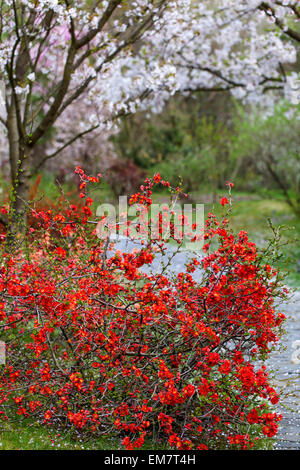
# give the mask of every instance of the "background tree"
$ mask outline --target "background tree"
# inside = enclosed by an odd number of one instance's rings
[[[290,119],[290,107],[285,104],[276,107],[273,115],[267,116],[257,111],[247,116],[241,108],[239,112],[239,118],[236,122],[236,135],[232,142],[232,147],[230,152],[232,159],[237,162],[237,176],[243,175],[247,179],[249,179],[249,173],[254,170],[259,179],[259,184],[266,188],[272,188],[279,189],[292,210],[296,216],[300,217],[300,155],[299,151],[300,143],[300,128],[299,111],[293,110],[293,119]]]
[[[300,37],[298,21],[300,17],[300,9],[298,0],[262,2],[258,0],[245,0],[238,2],[223,0],[191,2],[190,8],[182,18],[177,31],[172,24],[158,42],[155,37],[155,47],[163,52],[163,57],[177,66],[177,80],[181,91],[230,90],[235,97],[254,104],[257,103],[269,106],[274,102],[274,93],[265,93],[270,90],[276,93],[282,89],[291,101],[299,102],[299,91],[298,74],[295,68]]]
[[[219,93],[211,91],[192,96],[177,95],[169,100],[161,113],[157,114],[145,112],[132,115],[122,119],[120,131],[111,137],[116,152],[119,158],[131,159],[150,175],[158,171],[164,177],[176,184],[182,181],[184,189],[193,196],[194,191],[201,189],[211,193],[209,200],[214,200],[217,188],[224,186],[224,181],[229,180],[235,168],[230,159],[229,143],[234,134],[234,120],[236,109],[234,100],[229,92]]]
[[[28,198],[29,180],[34,166],[39,166],[46,160],[52,158],[76,140],[97,129],[107,128],[107,123],[133,109],[135,101],[139,101],[147,90],[147,72],[151,76],[153,65],[147,65],[144,59],[144,76],[140,65],[138,71],[134,65],[133,48],[153,25],[161,22],[166,9],[176,9],[177,2],[156,1],[124,3],[120,0],[80,2],[67,1],[60,3],[56,1],[13,1],[1,2],[1,62],[0,71],[6,86],[5,96],[6,116],[1,118],[2,124],[6,127],[9,146],[9,156],[13,189],[13,220],[10,228],[13,233],[18,227],[17,218],[24,213],[24,203]],[[84,95],[86,110],[93,105],[94,109],[93,114],[89,112],[80,132],[73,136],[50,154],[39,157],[38,147],[42,145],[56,123],[69,117],[64,113]],[[164,82],[164,74],[168,71],[161,68],[156,75],[160,83]],[[122,71],[126,67],[131,69],[122,81]],[[73,107],[72,129],[77,117]],[[109,89],[107,82],[111,81]]]
[[[19,229],[17,219],[23,217],[27,200],[30,176],[47,161],[53,159],[62,151],[95,131],[109,130],[117,119],[140,108],[159,112],[174,91],[186,93],[198,90],[231,91],[236,97],[270,105],[277,93],[283,90],[290,100],[295,100],[297,74],[288,67],[296,61],[296,45],[299,41],[299,34],[293,19],[299,18],[299,8],[295,0],[288,2],[260,2],[256,0],[247,0],[238,3],[227,0],[193,2],[188,0],[140,0],[125,2],[120,0],[98,1],[8,0],[1,2],[1,54],[0,73],[5,86],[5,112],[1,119],[2,125],[6,127],[9,146],[9,158],[13,188],[11,233]],[[59,145],[45,151],[45,142],[55,134]],[[79,103],[86,112],[84,117],[77,109]],[[68,126],[70,131],[60,131]]]

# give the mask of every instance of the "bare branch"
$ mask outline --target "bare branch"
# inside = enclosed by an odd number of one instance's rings
[[[79,40],[77,39],[75,45],[76,43],[76,49],[79,49],[86,45],[99,33],[110,18],[114,12],[118,5],[122,4],[122,0],[111,0],[101,19],[99,21],[97,27],[92,29],[84,36],[80,39]]]
[[[275,22],[275,23],[281,30],[281,31],[292,39],[297,40],[295,41],[300,42],[300,33],[299,33],[283,23],[283,21],[279,19],[276,15],[276,10],[267,3],[266,2],[262,2],[262,3],[258,8],[263,11],[264,11],[266,15],[273,18]],[[299,17],[300,12],[295,9],[294,10],[298,17]]]

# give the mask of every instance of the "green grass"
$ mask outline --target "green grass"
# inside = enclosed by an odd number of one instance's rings
[[[70,434],[65,432],[61,434],[56,430],[51,429],[46,426],[40,426],[27,420],[23,420],[22,425],[12,424],[0,427],[0,450],[74,450],[94,450],[117,449],[117,445],[111,441],[102,439],[102,440],[97,439],[90,441],[83,441]]]
[[[61,431],[45,425],[40,425],[34,422],[30,419],[25,419],[19,423],[10,423],[0,424],[0,450],[116,450],[123,447],[120,441],[106,437],[90,439],[84,439],[69,431]]]
[[[113,439],[108,437],[84,439],[69,431],[59,431],[51,427],[39,425],[30,419],[24,419],[21,424],[10,424],[6,423],[0,425],[0,451],[11,450],[124,450],[124,446],[121,444],[121,440]],[[273,450],[274,439],[260,438],[255,444],[254,449],[265,450]],[[158,445],[158,444],[153,445],[152,441],[145,441],[144,446],[139,450],[169,450],[169,447],[165,444]]]
[[[45,425],[40,425],[28,418],[22,421],[11,423],[0,423],[0,450],[125,450],[120,439],[105,437],[98,437],[86,439],[81,438],[74,432],[64,430],[60,431],[49,426]],[[165,443],[159,446],[155,444],[150,440],[145,440],[145,443],[141,450],[167,450],[168,448]]]

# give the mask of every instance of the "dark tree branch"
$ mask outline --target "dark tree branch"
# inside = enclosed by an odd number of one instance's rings
[[[49,110],[46,114],[44,118],[28,140],[28,145],[32,147],[45,133],[51,126],[55,121],[58,115],[58,112],[68,90],[71,79],[76,51],[73,42],[69,49],[64,69],[63,78],[60,86],[54,101]]]
[[[264,11],[266,15],[273,18],[275,22],[275,23],[281,30],[281,31],[292,39],[298,41],[296,42],[300,42],[300,33],[292,29],[284,24],[282,20],[279,19],[276,15],[276,10],[267,3],[266,2],[262,2],[262,3],[258,8],[263,11]],[[294,9],[293,9],[299,18],[299,13],[296,8]]]
[[[290,197],[288,189],[279,175],[274,168],[274,159],[272,155],[269,155],[266,161],[266,165],[269,172],[278,186],[282,191],[285,197],[286,201],[289,205],[293,211],[293,212],[297,214],[299,210],[295,205],[293,201]]]
[[[80,49],[84,46],[90,43],[92,39],[94,39],[97,35],[99,33],[110,18],[114,12],[118,5],[122,4],[122,0],[111,0],[101,19],[99,21],[97,27],[92,29],[84,36],[80,39],[77,39],[75,45],[76,45],[76,49]]]

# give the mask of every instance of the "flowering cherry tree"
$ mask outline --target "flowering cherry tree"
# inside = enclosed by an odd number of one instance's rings
[[[214,90],[218,91],[229,90],[237,97],[256,103],[271,105],[276,94],[265,92],[283,90],[286,98],[295,103],[299,102],[299,86],[297,72],[291,70],[291,64],[296,63],[300,37],[298,25],[300,14],[299,2],[295,0],[262,2],[258,0],[246,0],[239,2],[223,0],[219,1],[211,1],[191,2],[190,10],[186,10],[176,28],[173,22],[159,42],[155,36],[155,46],[165,54],[166,61],[169,57],[177,69],[176,81],[180,91],[201,90]]]
[[[159,111],[172,93],[211,89],[218,90],[230,89],[237,97],[261,102],[266,92],[283,90],[286,96],[293,101],[296,76],[285,65],[295,63],[299,35],[295,23],[299,18],[298,2],[294,0],[261,2],[257,0],[245,0],[238,3],[232,0],[207,1],[175,0],[138,0],[127,2],[120,0],[87,1],[57,0],[7,0],[1,2],[1,45],[0,73],[4,88],[1,124],[6,128],[9,150],[9,158],[13,187],[11,232],[16,231],[18,215],[24,213],[24,205],[28,198],[29,178],[36,168],[90,133],[111,128],[118,118],[143,107]],[[57,141],[53,149],[44,154],[38,150],[54,128],[57,134]],[[79,103],[85,111],[84,117],[76,111]]]
[[[144,61],[144,69],[130,68],[134,58],[134,47],[154,24],[160,21],[167,9],[176,9],[178,2],[168,2],[164,0],[138,1],[126,4],[120,0],[83,2],[72,2],[15,0],[2,2],[1,15],[1,73],[6,85],[5,99],[6,115],[1,121],[7,128],[11,173],[15,192],[13,204],[16,215],[21,211],[28,196],[28,181],[31,173],[34,149],[47,135],[54,124],[60,119],[65,119],[64,112],[84,94],[87,106],[91,102],[95,103],[95,112],[89,114],[80,133],[81,138],[96,128],[133,109],[136,103],[150,88],[144,84],[154,75],[158,75],[162,84],[169,68],[158,68]],[[128,72],[122,77],[121,71],[127,68]]]

